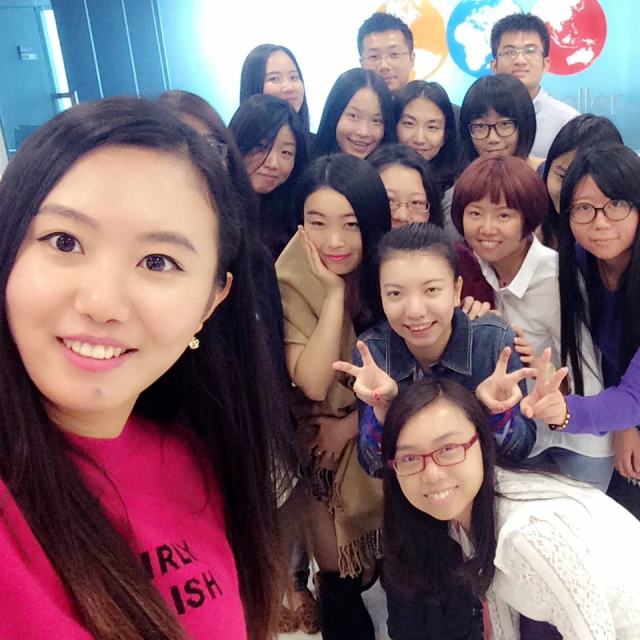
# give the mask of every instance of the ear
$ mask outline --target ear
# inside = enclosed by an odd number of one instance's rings
[[[461,297],[463,285],[463,277],[459,276],[454,286],[454,302],[456,308],[460,306],[461,302]]]
[[[494,57],[491,61],[490,64],[490,68],[492,73],[495,74],[497,73],[497,58]]]
[[[415,60],[415,51],[413,51],[410,53],[411,67],[413,71]]]
[[[231,288],[233,280],[233,275],[229,272],[226,273],[226,282],[223,288],[219,290],[211,297],[200,324],[196,332],[197,333],[201,330],[205,321],[209,319],[215,310],[227,297]]]
[[[549,69],[550,65],[550,57],[545,57],[543,60],[543,74],[547,73]]]

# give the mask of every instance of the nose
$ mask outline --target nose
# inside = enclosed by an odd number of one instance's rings
[[[489,130],[489,134],[487,137],[487,139],[493,142],[498,142],[500,141],[500,137],[497,132],[495,127],[491,127]]]
[[[432,458],[427,458],[425,461],[425,467],[421,475],[421,480],[423,484],[429,484],[440,481],[445,477],[445,471],[442,467],[438,466]]]
[[[592,223],[595,229],[607,229],[611,227],[611,222],[605,215],[603,210],[598,210],[594,219]]]
[[[425,317],[427,314],[427,306],[422,295],[412,295],[408,296],[407,307],[407,316],[412,319],[419,319]]]
[[[389,57],[390,56],[386,55],[381,57],[381,59],[379,63],[379,69],[382,70],[389,70],[390,68]]]
[[[363,138],[367,138],[371,136],[371,125],[367,118],[363,118],[358,121],[355,131],[357,135]]]
[[[403,202],[396,210],[391,212],[392,214],[392,221],[399,225],[403,225],[409,223],[411,219],[407,206]]]
[[[288,79],[284,79],[282,82],[281,88],[281,92],[285,94],[289,94],[293,92],[293,83]]]
[[[88,264],[84,272],[75,297],[75,311],[79,314],[86,317],[99,324],[111,322],[124,322],[129,318],[130,308],[124,275],[120,271],[114,264],[112,259],[96,259],[92,264]]]
[[[491,216],[486,216],[485,214],[482,218],[480,229],[483,235],[489,236],[493,234],[496,230],[495,226],[494,221]]]
[[[345,243],[341,233],[338,231],[332,231],[329,236],[328,245],[331,249],[335,249],[344,246]]]
[[[518,51],[516,57],[515,56],[514,62],[523,63],[527,64],[526,63],[527,61],[524,55],[524,51]]]
[[[276,171],[279,167],[279,155],[273,148],[267,156],[264,162],[265,167]]]
[[[424,127],[420,126],[416,129],[415,135],[414,137],[416,142],[421,143],[426,141],[426,131]]]

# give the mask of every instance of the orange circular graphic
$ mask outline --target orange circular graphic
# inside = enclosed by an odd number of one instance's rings
[[[405,22],[410,28],[414,37],[415,64],[409,79],[413,80],[418,79],[423,80],[432,76],[441,68],[447,58],[448,52],[446,37],[446,30],[444,18],[429,0],[387,0],[377,11],[382,12],[387,12],[396,16]]]

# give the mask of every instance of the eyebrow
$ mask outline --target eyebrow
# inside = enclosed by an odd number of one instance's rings
[[[453,436],[463,435],[461,431],[452,430],[434,439],[432,442],[435,446],[434,450],[438,448],[438,445]],[[408,451],[422,448],[414,445],[408,444],[410,445],[403,445],[396,447],[396,453],[404,451]]]
[[[284,141],[283,146],[291,146],[295,148],[296,147],[296,143],[294,142],[285,142]]]
[[[305,215],[316,215],[324,218],[328,217],[324,213],[314,210],[309,211],[305,212]],[[351,217],[356,217],[355,213],[351,212],[350,212],[342,214],[338,214],[339,216],[344,218]]]
[[[438,283],[443,282],[446,280],[443,278],[432,278],[421,283],[422,286],[434,283]],[[391,283],[387,283],[382,286],[387,287],[403,288],[402,285],[399,285]]]
[[[89,227],[96,230],[99,229],[99,224],[92,218],[72,208],[56,204],[46,204],[39,210],[38,215],[45,214],[49,214],[58,215]]]

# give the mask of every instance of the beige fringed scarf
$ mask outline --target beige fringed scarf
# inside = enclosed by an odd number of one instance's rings
[[[382,482],[367,475],[357,460],[357,444],[355,438],[348,442],[343,452],[335,475],[328,508],[333,513],[338,544],[339,568],[342,576],[357,576],[366,568],[371,568],[381,555],[381,535],[383,507]],[[307,268],[301,237],[297,232],[276,262],[276,269],[283,303],[285,331],[285,343],[306,345],[317,325],[325,297],[324,287]],[[313,402],[307,399],[294,409],[301,427],[310,424],[316,416],[328,416],[342,418],[355,410],[355,396],[348,385],[348,375],[337,373],[325,400],[321,402]],[[340,349],[340,360],[350,361],[356,338],[351,318],[345,313],[343,324]]]

